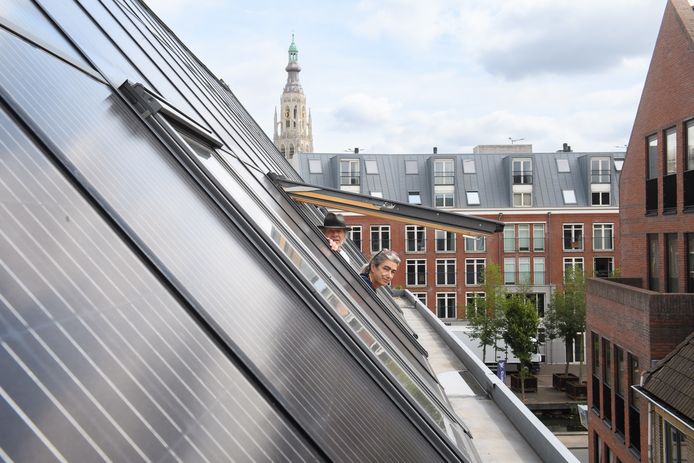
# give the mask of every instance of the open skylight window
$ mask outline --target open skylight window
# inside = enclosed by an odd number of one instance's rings
[[[309,173],[314,174],[318,174],[322,173],[322,168],[321,161],[318,159],[309,159]]]
[[[467,193],[466,191],[466,196],[468,205],[480,205],[480,201],[479,192],[477,191],[468,191]]]
[[[470,159],[471,160],[463,160],[463,172],[467,174],[476,173],[475,163],[474,160]]]
[[[576,200],[575,191],[573,190],[562,190],[564,202],[566,204],[576,204]]]
[[[625,159],[615,159],[614,162],[614,164],[616,171],[621,172],[623,166],[624,160]]]
[[[377,161],[375,160],[365,160],[365,165],[366,173],[369,174],[379,174],[378,170]]]
[[[570,172],[570,168],[568,159],[558,159],[556,160],[558,172],[561,173],[566,173]]]

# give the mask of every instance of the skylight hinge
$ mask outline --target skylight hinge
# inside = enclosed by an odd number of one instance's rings
[[[133,83],[127,80],[118,88],[135,107],[141,116],[145,118],[157,113],[162,110],[162,106],[156,98],[146,90],[142,84],[138,83]]]

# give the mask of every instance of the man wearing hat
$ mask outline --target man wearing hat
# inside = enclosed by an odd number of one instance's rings
[[[319,227],[323,232],[330,244],[331,249],[336,252],[339,252],[346,261],[351,262],[346,252],[342,249],[342,245],[346,237],[346,232],[351,229],[346,224],[342,214],[329,213],[325,216],[323,225]]]

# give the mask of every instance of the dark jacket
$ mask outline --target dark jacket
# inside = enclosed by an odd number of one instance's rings
[[[367,285],[373,289],[374,289],[373,285],[370,279],[369,278],[368,273],[361,273],[360,275],[362,279],[366,282]]]

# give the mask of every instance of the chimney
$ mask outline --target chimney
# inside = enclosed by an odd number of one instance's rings
[[[360,148],[356,147],[354,149],[354,154],[359,154],[359,149]]]
[[[562,151],[565,152],[572,152],[571,147],[571,146],[566,143],[563,143],[563,147]]]
[[[438,149],[435,145],[433,148],[433,154],[437,154],[438,150]]]

